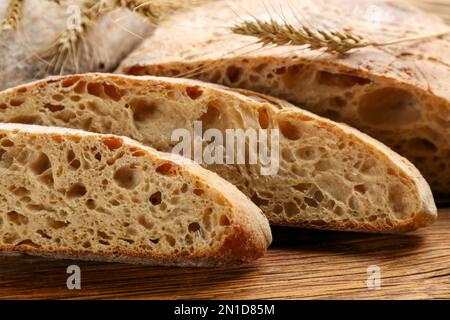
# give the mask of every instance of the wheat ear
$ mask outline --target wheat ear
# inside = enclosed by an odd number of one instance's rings
[[[428,38],[443,36],[450,34],[450,29],[439,33],[396,39],[385,42],[377,42],[368,40],[345,31],[340,32],[334,31],[318,30],[313,30],[303,25],[298,28],[286,22],[280,23],[274,20],[265,21],[256,18],[253,20],[248,20],[236,25],[231,28],[231,32],[241,35],[256,37],[263,46],[270,45],[283,46],[287,45],[298,46],[306,46],[310,49],[315,50],[323,49],[325,52],[336,53],[347,53],[349,50],[371,46],[379,47],[391,45],[409,41],[421,40]]]
[[[93,0],[86,0],[82,5],[80,9],[80,22],[78,26],[67,28],[59,35],[53,44],[43,55],[45,60],[49,60],[49,64],[47,70],[49,72],[62,74],[70,61],[71,61],[76,73],[79,69],[78,63],[80,46],[83,42],[84,36],[103,12],[105,7],[103,1]],[[87,48],[86,42],[84,43],[86,50]]]
[[[0,31],[15,30],[16,30],[22,17],[23,13],[24,0],[11,0],[8,5],[5,17],[0,27]]]

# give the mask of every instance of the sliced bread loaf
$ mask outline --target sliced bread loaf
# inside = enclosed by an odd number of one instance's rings
[[[262,161],[229,164],[203,163],[205,167],[217,173],[235,185],[257,204],[273,224],[342,230],[394,232],[412,230],[432,223],[436,217],[436,210],[431,192],[428,185],[414,166],[384,145],[352,128],[331,121],[295,107],[284,101],[245,91],[239,91],[196,81],[170,78],[140,77],[100,74],[87,74],[75,76],[56,77],[0,92],[0,122],[17,122],[76,128],[98,132],[126,135],[162,151],[171,152],[180,141],[171,139],[176,129],[185,129],[192,137],[196,120],[201,123],[203,131],[214,128],[223,133],[230,129],[267,129],[269,136],[275,128],[280,131],[279,144],[267,145],[271,152],[278,146],[279,169],[271,174],[262,174]],[[203,148],[209,146],[204,138]]]
[[[128,138],[53,127],[46,127],[16,124],[0,124],[0,252],[11,251],[62,258],[113,261],[159,265],[192,266],[205,266],[247,262],[262,256],[271,241],[271,234],[268,222],[259,209],[236,188],[215,174],[209,172],[187,159],[155,151]]]
[[[272,45],[262,48],[256,37],[233,34],[230,27],[242,23],[243,18],[253,22],[255,17],[265,21],[273,19],[279,23],[286,21],[298,29],[301,23],[313,29],[350,31],[371,41],[385,42],[397,39],[438,33],[448,30],[449,26],[437,17],[400,2],[365,0],[321,0],[313,1],[301,0],[291,1],[271,0],[268,6],[263,6],[260,0],[239,0],[235,1],[218,1],[189,13],[176,16],[168,23],[162,26],[122,63],[121,72],[134,75],[182,76],[255,91],[286,99],[296,105],[333,120],[347,123],[383,142],[413,162],[424,175],[435,192],[450,195],[450,37],[433,37],[419,41],[411,41],[385,47],[370,47],[353,50],[344,55],[326,53],[307,49],[303,46],[290,46],[276,47]]]

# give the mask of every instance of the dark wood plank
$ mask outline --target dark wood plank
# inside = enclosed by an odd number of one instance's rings
[[[390,298],[394,299],[417,298],[450,298],[450,209],[441,210],[438,222],[432,226],[411,234],[399,235],[358,234],[281,228],[274,229],[275,242],[265,257],[250,265],[238,267],[224,268],[192,269],[152,267],[120,264],[97,263],[74,261],[53,261],[41,258],[17,256],[0,258],[0,298],[27,298],[36,299],[59,298],[77,299],[81,298],[194,299],[299,299],[322,298],[330,299],[345,298]],[[82,290],[67,290],[66,285],[66,267],[71,264],[80,265],[82,272]],[[381,289],[367,289],[367,268],[370,264],[381,267]]]

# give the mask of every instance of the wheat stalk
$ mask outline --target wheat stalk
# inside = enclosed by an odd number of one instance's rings
[[[84,39],[83,37],[93,25],[100,15],[103,14],[106,9],[105,2],[102,0],[86,0],[82,5],[80,9],[79,25],[66,28],[57,38],[51,47],[47,49],[43,55],[44,60],[49,60],[47,71],[54,73],[58,73],[62,74],[70,60],[77,73],[79,68],[78,63],[80,45]],[[85,43],[85,49],[87,49],[87,45]]]
[[[315,50],[323,49],[325,52],[345,54],[350,50],[372,46],[378,47],[391,45],[411,41],[420,40],[428,38],[444,36],[450,34],[450,29],[438,33],[395,39],[391,41],[382,42],[370,41],[346,31],[330,31],[318,29],[313,30],[303,25],[298,28],[287,22],[280,23],[274,20],[265,21],[257,18],[253,20],[246,20],[232,27],[231,31],[236,34],[255,37],[264,46],[270,45],[283,46],[287,45],[298,46],[306,46],[310,49]]]
[[[5,17],[0,27],[0,32],[6,31],[9,30],[16,30],[22,17],[23,13],[24,0],[11,0],[8,5]]]

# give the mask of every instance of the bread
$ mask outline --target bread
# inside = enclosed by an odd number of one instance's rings
[[[233,34],[228,28],[246,18],[255,19],[249,14],[267,21],[270,17],[279,21],[282,13],[291,24],[298,26],[300,21],[310,27],[332,30],[349,30],[368,39],[382,42],[411,36],[431,34],[448,30],[449,26],[439,18],[399,2],[364,0],[320,0],[314,1],[296,0],[295,4],[278,0],[271,1],[272,12],[258,0],[218,1],[181,16],[176,16],[168,23],[162,26],[122,63],[119,71],[132,75],[182,76],[268,94],[284,99],[315,113],[355,127],[386,144],[415,164],[426,178],[436,194],[450,195],[450,37],[432,38],[379,48],[370,47],[353,50],[344,55],[331,54],[290,46],[275,48],[271,46],[262,49],[255,38]],[[173,38],[174,34],[184,34]],[[296,17],[291,14],[294,9]]]
[[[271,241],[271,234],[269,224],[258,208],[231,184],[187,159],[155,151],[128,138],[53,127],[46,127],[18,124],[0,124],[0,252],[12,251],[53,257],[181,266],[206,266],[249,262],[263,255]]]
[[[223,133],[228,129],[267,129],[270,137],[277,129],[281,130],[277,152],[274,144],[269,145],[270,152],[280,156],[278,170],[263,174],[261,162],[238,164],[235,151],[234,164],[202,164],[208,169],[214,171],[238,187],[262,209],[272,224],[342,230],[391,232],[412,230],[432,223],[436,217],[436,208],[428,185],[413,165],[380,143],[352,128],[331,121],[295,107],[286,102],[251,92],[234,90],[219,86],[183,79],[149,77],[133,77],[103,74],[85,74],[76,76],[56,77],[0,92],[0,121],[31,123],[49,126],[71,127],[91,131],[124,135],[140,141],[161,151],[172,152],[180,140],[172,140],[172,134],[177,129],[187,129],[192,138],[195,121],[201,121],[203,130],[217,128]],[[208,145],[203,140],[203,148]]]
[[[76,6],[80,6],[86,0],[61,1],[61,5],[57,5],[54,1],[32,0],[23,0],[24,8],[21,20],[16,30],[0,31],[0,89],[11,87],[15,85],[43,78],[49,73],[59,73],[59,70],[48,66],[50,59],[47,60],[48,50],[55,42],[59,34],[68,27],[69,23],[76,23]],[[98,71],[105,72],[114,70],[123,58],[143,40],[155,28],[137,14],[127,10],[117,10],[100,18],[83,38],[83,42],[76,60],[78,64],[78,72]],[[3,21],[10,0],[0,1],[0,22]],[[64,73],[72,73],[77,69],[70,58],[64,69]]]

